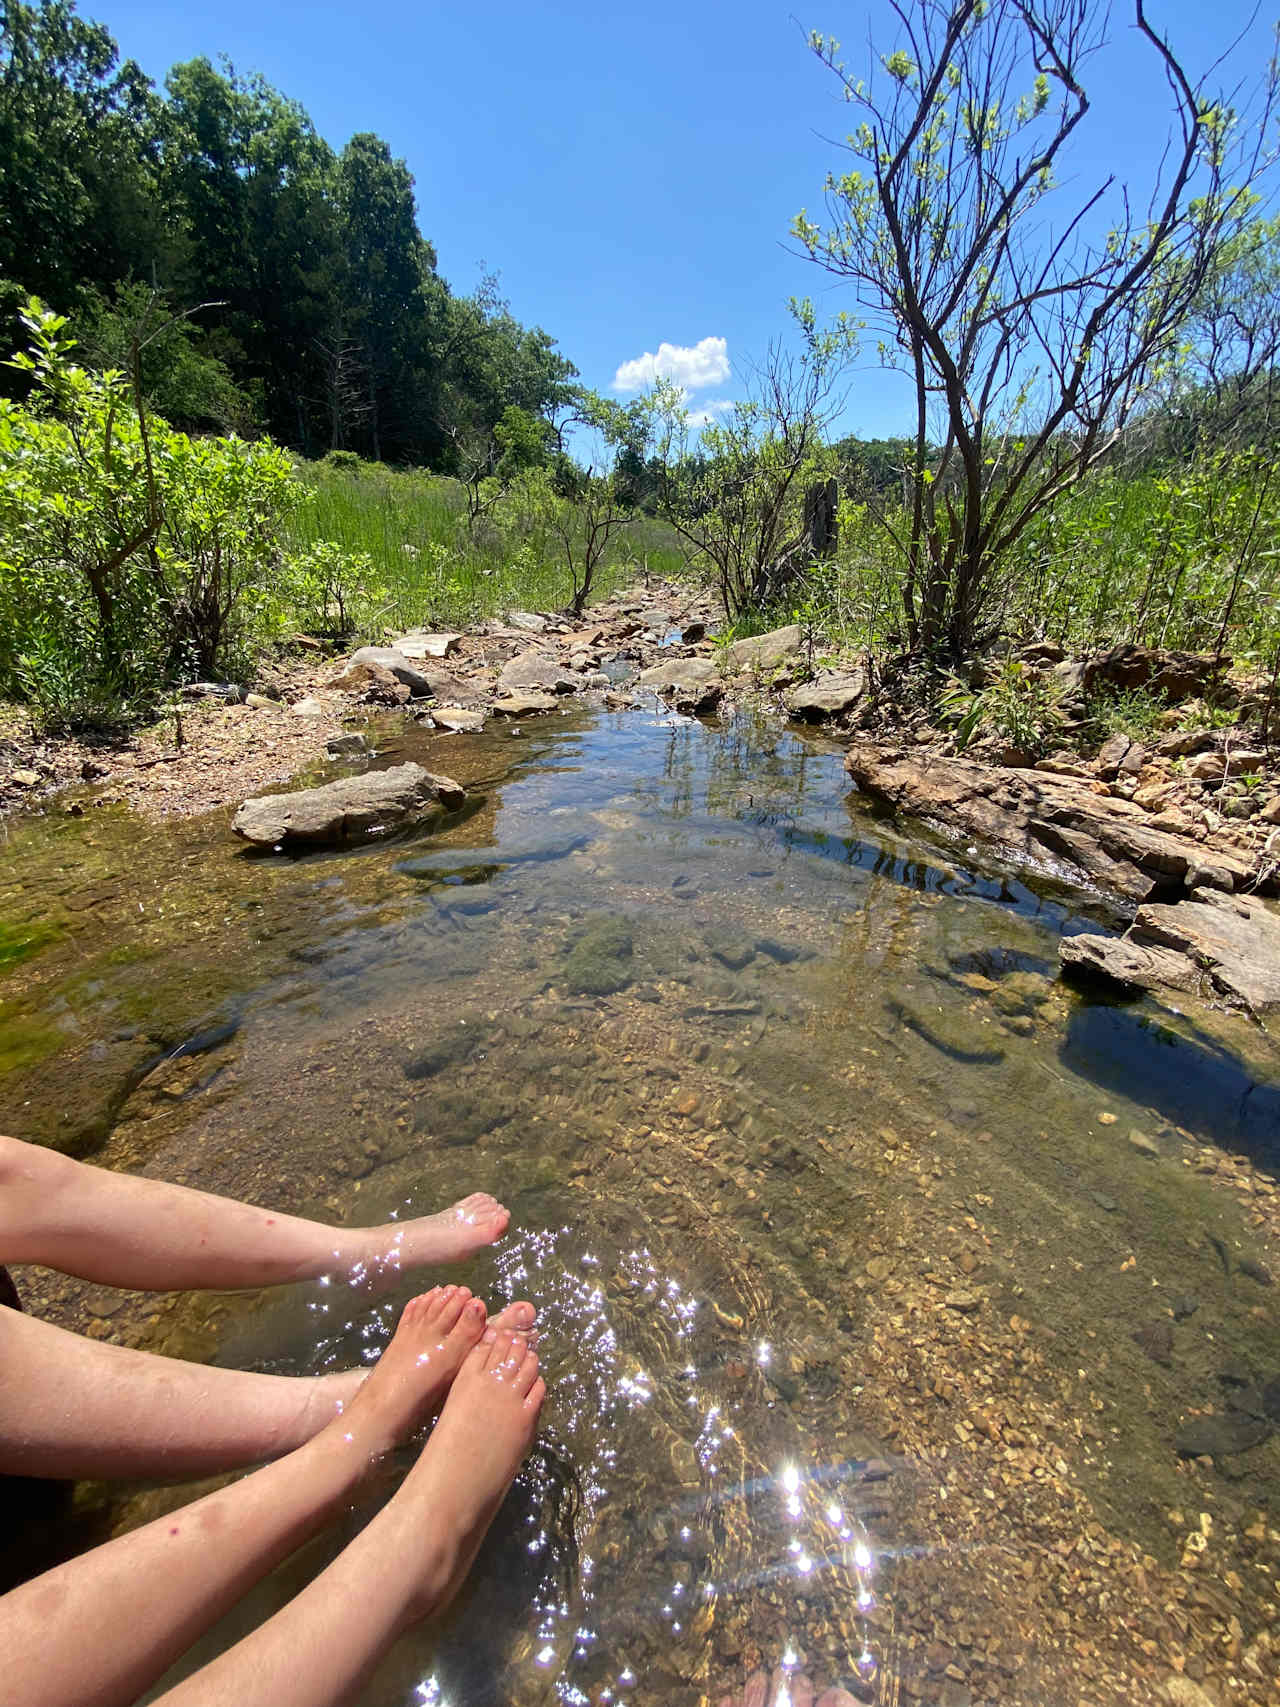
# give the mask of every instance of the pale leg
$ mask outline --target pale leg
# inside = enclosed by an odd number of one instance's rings
[[[370,1372],[358,1369],[315,1378],[277,1376],[204,1366],[93,1341],[11,1310],[0,1308],[0,1473],[55,1477],[180,1479],[208,1475],[278,1457],[312,1438],[351,1401]],[[533,1305],[522,1302],[502,1311],[495,1324],[509,1328],[531,1328]]]
[[[163,1182],[110,1171],[74,1161],[45,1148],[0,1136],[0,1263],[36,1262],[102,1284],[148,1290],[241,1288],[304,1280],[329,1272],[360,1273],[459,1261],[503,1236],[510,1213],[488,1194],[473,1194],[435,1215],[368,1228],[338,1228]]]
[[[4,1707],[125,1707],[154,1684],[177,1658],[255,1583],[345,1507],[373,1461],[417,1427],[485,1331],[483,1306],[464,1289],[451,1288],[411,1301],[386,1352],[343,1416],[289,1456],[182,1509],[54,1569],[0,1598],[0,1651],[4,1656]]]
[[[513,1476],[530,1445],[545,1392],[534,1355],[521,1339],[500,1333],[491,1345],[477,1347],[465,1360],[424,1453],[396,1495],[341,1555],[289,1604],[246,1639],[161,1698],[156,1707],[335,1707],[350,1700],[395,1638],[414,1621],[439,1609],[456,1593]]]

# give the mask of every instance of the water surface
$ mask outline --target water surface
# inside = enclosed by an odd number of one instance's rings
[[[471,1189],[494,1190],[513,1208],[513,1234],[458,1275],[495,1302],[526,1295],[539,1305],[549,1398],[541,1448],[516,1486],[459,1607],[400,1645],[367,1691],[367,1704],[720,1700],[754,1663],[788,1661],[872,1699],[1075,1703],[1080,1667],[1122,1668],[1159,1636],[1165,1587],[1134,1591],[1129,1569],[1174,1575],[1200,1511],[1214,1516],[1212,1580],[1247,1645],[1269,1626],[1271,1579],[1238,1536],[1280,1497],[1280,1442],[1190,1468],[1173,1448],[1184,1415],[1225,1406],[1224,1368],[1263,1380],[1280,1370],[1273,1296],[1238,1263],[1263,1252],[1258,1200],[1280,1155],[1280,1064],[1238,1018],[1092,1001],[1056,981],[1058,935],[1093,925],[1088,908],[885,823],[850,794],[837,749],[746,715],[719,728],[649,710],[614,715],[584,707],[522,728],[454,739],[384,722],[379,764],[414,757],[465,782],[472,805],[441,833],[297,859],[251,856],[230,838],[226,814],[149,830],[109,809],[27,825],[10,838],[0,871],[0,1126],[126,1166],[341,1220],[368,1221],[429,1210]],[[70,1284],[36,1291],[54,1315],[90,1307],[114,1336],[186,1355],[303,1373],[376,1358],[409,1287],[373,1300],[337,1275],[324,1287],[138,1304]],[[359,1513],[260,1589],[188,1662],[203,1659],[277,1605],[351,1533]],[[1220,1660],[1208,1612],[1169,1627],[1205,1677]],[[180,1495],[144,1491],[105,1509],[117,1527],[170,1507]]]

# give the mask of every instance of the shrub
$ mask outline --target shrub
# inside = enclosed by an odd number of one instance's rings
[[[977,691],[953,676],[939,697],[939,707],[945,719],[954,724],[957,749],[963,751],[977,735],[994,735],[1022,752],[1037,754],[1044,750],[1058,734],[1064,722],[1060,706],[1061,686],[1053,676],[1032,670],[1016,657],[1002,661],[992,681]]]
[[[248,444],[234,437],[194,439],[140,413],[120,372],[89,373],[70,362],[64,320],[31,301],[22,317],[31,337],[30,350],[13,361],[33,382],[26,405],[0,399],[0,686],[27,698],[52,723],[100,722],[150,705],[169,682],[214,674],[241,656],[253,631],[280,619],[275,532],[303,495],[286,454],[270,444]]]

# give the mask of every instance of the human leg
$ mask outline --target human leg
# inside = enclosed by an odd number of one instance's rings
[[[344,1413],[298,1450],[245,1478],[40,1576],[0,1598],[0,1650],[5,1656],[5,1707],[125,1707],[152,1685],[176,1659],[257,1581],[343,1509],[374,1460],[417,1427],[486,1331],[482,1304],[462,1288],[448,1288],[414,1300],[407,1306],[392,1343]]]
[[[359,1368],[314,1378],[279,1376],[205,1366],[94,1341],[9,1309],[0,1309],[0,1474],[105,1478],[180,1478],[207,1475],[280,1457],[313,1437],[349,1404],[370,1372]],[[534,1307],[523,1302],[509,1306],[494,1321],[500,1327],[530,1329]]]
[[[474,1194],[433,1215],[366,1228],[337,1228],[175,1185],[79,1163],[43,1147],[0,1136],[0,1261],[38,1263],[103,1284],[150,1290],[254,1287],[313,1278],[328,1271],[354,1272],[405,1269],[460,1260],[503,1236],[510,1213],[489,1194]]]
[[[325,1571],[257,1631],[162,1697],[156,1707],[333,1707],[350,1699],[394,1639],[413,1622],[441,1608],[456,1593],[531,1441],[545,1392],[535,1357],[522,1339],[503,1333],[468,1354],[420,1459],[396,1495]]]

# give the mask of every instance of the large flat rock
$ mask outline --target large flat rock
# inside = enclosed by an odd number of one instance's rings
[[[1202,990],[1204,994],[1221,996],[1260,1015],[1280,1009],[1280,914],[1257,898],[1203,891],[1178,904],[1151,904],[1140,907],[1133,925],[1123,938],[1077,937],[1064,941],[1059,952],[1064,966],[1094,972],[1112,982],[1149,989]]]
[[[429,696],[434,692],[430,674],[421,667],[422,659],[416,662],[394,647],[364,646],[353,652],[342,675],[331,685],[342,688],[351,677],[353,685],[362,685],[363,679],[360,674],[363,668],[384,670],[406,687],[416,696]]]
[[[811,680],[788,691],[784,697],[785,708],[796,717],[810,722],[848,714],[865,695],[867,678],[861,669],[845,672],[823,672]]]
[[[433,774],[414,762],[343,779],[314,788],[246,800],[237,811],[232,826],[236,833],[257,846],[315,845],[337,843],[371,836],[435,812],[454,809],[465,801],[465,790],[450,778]]]
[[[857,742],[846,756],[846,769],[862,790],[904,813],[918,816],[959,838],[983,842],[1002,855],[1024,861],[1064,881],[1100,892],[1128,904],[1173,899],[1204,884],[1227,890],[1249,887],[1257,876],[1252,866],[1231,853],[1205,847],[1193,839],[1153,828],[1141,806],[1109,794],[1083,780],[1037,771],[994,766],[871,742]]]
[[[500,672],[497,681],[497,693],[502,694],[526,693],[530,691],[560,694],[578,691],[584,685],[582,677],[576,672],[565,667],[550,653],[537,649],[531,649],[520,654],[505,665]]]
[[[748,673],[767,675],[795,658],[803,646],[803,632],[797,623],[762,635],[743,639],[732,643],[723,651],[720,667],[725,675]]]
[[[723,694],[723,684],[711,660],[696,658],[676,658],[640,673],[637,685],[671,699],[680,711],[712,710]]]
[[[421,662],[427,659],[442,660],[455,651],[462,638],[461,633],[412,631],[396,639],[394,649],[408,660]]]

